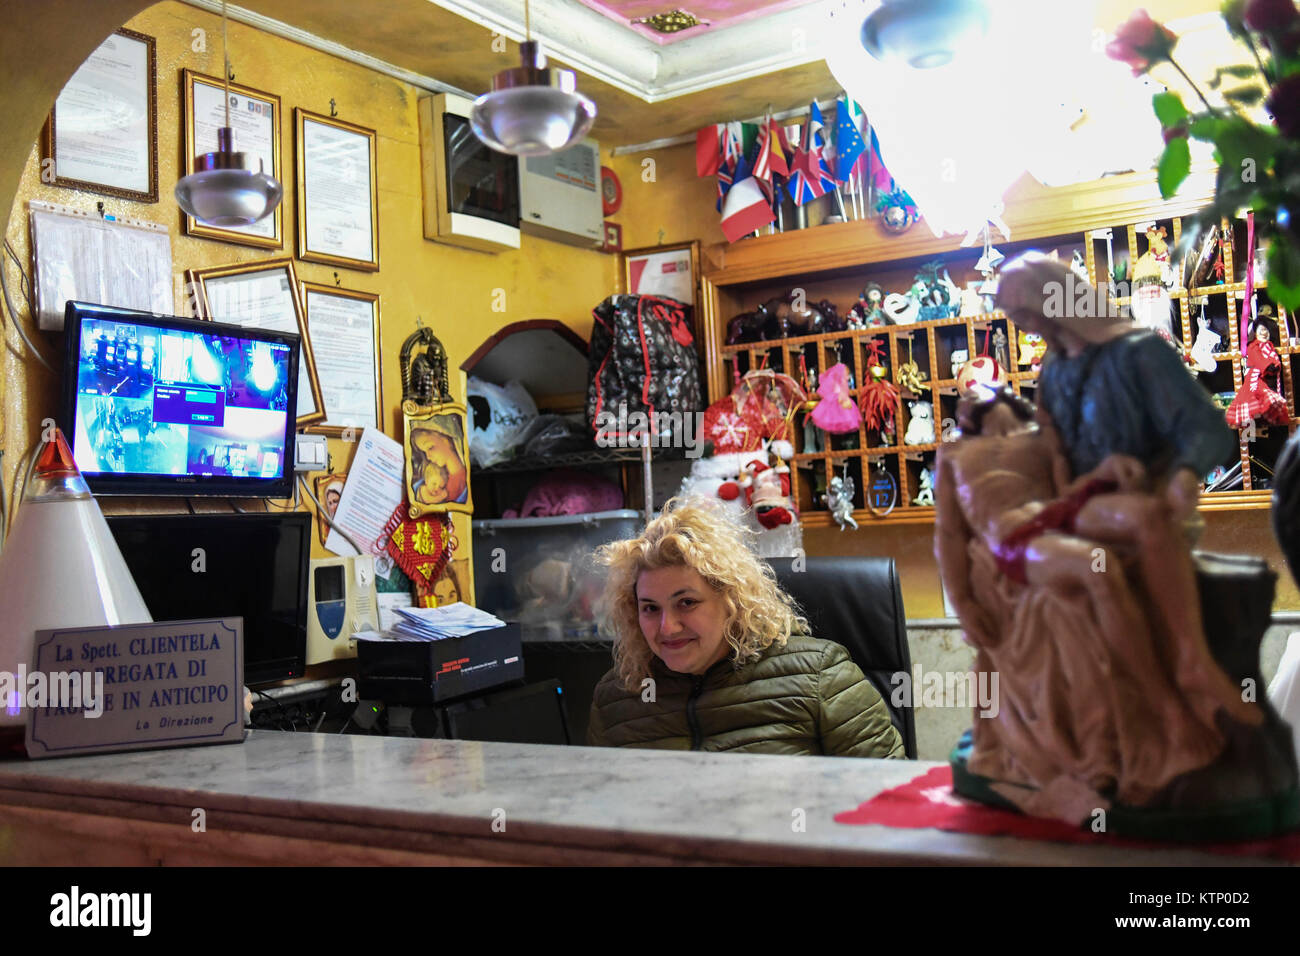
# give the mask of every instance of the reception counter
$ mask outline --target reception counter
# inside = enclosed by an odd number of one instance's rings
[[[259,731],[240,744],[38,761],[0,761],[0,863],[11,865],[304,864],[855,864],[1230,865],[1268,861],[1210,855],[1190,849],[1135,850],[834,823],[833,816],[936,765],[922,762],[622,750]]]

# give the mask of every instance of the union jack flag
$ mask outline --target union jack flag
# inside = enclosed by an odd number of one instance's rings
[[[824,126],[822,114],[817,104],[812,102],[809,118],[804,131],[803,140],[791,166],[791,174],[788,189],[792,199],[799,206],[823,195],[836,186],[823,156],[825,147],[822,135]]]

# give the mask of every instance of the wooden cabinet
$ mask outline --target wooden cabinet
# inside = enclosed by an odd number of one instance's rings
[[[896,383],[899,365],[910,358],[918,364],[927,387],[920,395],[901,389],[892,444],[860,427],[857,435],[822,436],[824,450],[805,449],[801,415],[797,418],[792,489],[806,527],[826,526],[833,522],[818,496],[833,475],[846,472],[855,482],[855,519],[861,524],[879,520],[908,523],[933,521],[934,507],[913,505],[923,468],[932,468],[938,444],[904,445],[912,401],[931,401],[937,440],[955,428],[957,398],[953,349],[979,356],[997,330],[1007,337],[1012,387],[1033,401],[1038,371],[1020,354],[1017,328],[1001,313],[726,346],[726,321],[777,295],[801,288],[809,303],[828,298],[844,316],[869,280],[890,292],[905,292],[924,263],[939,260],[960,288],[980,277],[973,269],[982,248],[961,245],[962,237],[935,237],[921,223],[902,236],[887,235],[872,221],[828,225],[706,249],[703,294],[706,369],[710,402],[728,393],[737,374],[764,364],[799,377],[801,361],[819,374],[839,360],[848,366],[857,387],[868,377],[866,357],[871,339],[880,340]],[[1222,223],[1233,232],[1222,284],[1184,289],[1177,243],[1193,212],[1206,205],[1212,193],[1213,170],[1197,170],[1178,199],[1161,202],[1152,175],[1129,174],[1063,190],[1019,189],[1003,213],[1013,240],[994,242],[1009,259],[1026,249],[1056,250],[1066,263],[1077,251],[1087,264],[1090,279],[1106,283],[1106,245],[1093,233],[1110,228],[1115,260],[1133,265],[1146,250],[1145,222],[1164,226],[1178,280],[1171,291],[1173,336],[1186,356],[1195,341],[1202,305],[1212,327],[1224,337],[1214,372],[1195,374],[1209,393],[1233,393],[1243,382],[1239,328],[1247,254],[1245,222]],[[1241,463],[1242,480],[1235,490],[1205,494],[1203,510],[1269,507],[1269,468],[1296,425],[1295,381],[1300,372],[1300,349],[1281,320],[1274,338],[1283,366],[1278,386],[1288,400],[1289,425],[1240,430],[1239,449],[1224,466]],[[870,477],[883,468],[898,484],[897,506],[881,518],[866,507]],[[1258,282],[1261,304],[1268,302],[1266,282]]]

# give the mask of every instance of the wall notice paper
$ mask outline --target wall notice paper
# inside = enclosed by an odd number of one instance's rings
[[[366,428],[363,432],[339,503],[333,520],[336,527],[331,529],[325,543],[326,549],[341,557],[359,553],[338,533],[339,527],[361,546],[378,555],[384,550],[377,544],[389,519],[404,500],[404,458],[402,445],[377,429]]]
[[[325,423],[332,426],[377,427],[375,306],[371,301],[330,294],[308,289],[306,293],[306,308],[315,361],[327,415]]]
[[[40,330],[62,331],[66,302],[77,301],[164,314],[174,314],[172,261],[169,231],[159,224],[101,219],[97,213],[88,213],[33,200],[28,206],[35,265],[36,305]]]
[[[243,670],[243,622],[241,617],[114,627],[81,628],[37,631],[33,667],[20,691],[27,696],[26,749],[32,758],[243,741],[244,737]],[[36,700],[31,675],[45,674],[43,700]]]
[[[302,213],[305,219],[306,246],[309,251],[369,262],[376,258],[373,249],[371,196],[370,142],[367,136],[307,119],[303,122],[304,177],[307,183],[305,207]]]

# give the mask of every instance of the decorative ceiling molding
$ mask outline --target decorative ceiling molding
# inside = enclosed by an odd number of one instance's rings
[[[592,77],[652,104],[823,59],[816,35],[826,22],[826,0],[748,20],[715,32],[706,32],[663,46],[589,8],[563,0],[531,0],[532,31],[549,55]],[[523,0],[427,0],[436,5],[516,41],[524,38]]]

